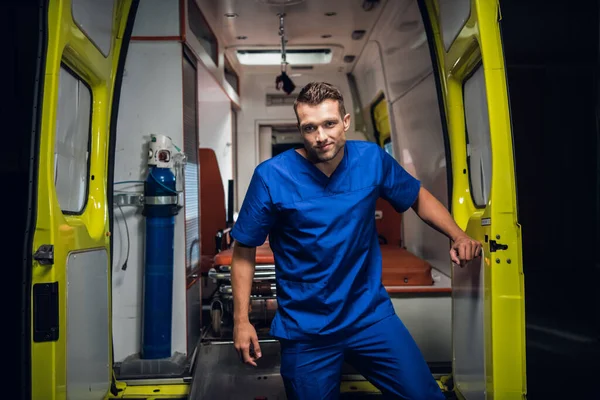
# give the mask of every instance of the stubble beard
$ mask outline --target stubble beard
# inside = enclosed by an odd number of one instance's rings
[[[334,159],[339,153],[344,146],[346,140],[342,140],[334,143],[332,149],[326,152],[321,152],[317,149],[311,147],[311,148],[307,149],[307,153],[309,160],[315,163],[319,163],[328,162]]]

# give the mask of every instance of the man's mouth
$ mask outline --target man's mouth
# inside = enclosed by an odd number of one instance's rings
[[[321,151],[326,151],[332,148],[333,144],[334,143],[328,143],[328,144],[320,146],[317,146],[317,149]]]

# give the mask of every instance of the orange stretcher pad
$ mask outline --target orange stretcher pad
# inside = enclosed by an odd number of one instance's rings
[[[429,286],[433,285],[433,281],[431,272],[432,268],[430,264],[406,250],[398,246],[381,244],[382,261],[382,279],[384,286]],[[262,245],[257,247],[255,260],[256,264],[274,264],[274,255],[267,241]],[[222,251],[215,256],[214,263],[215,266],[231,264],[234,250],[230,248]]]
[[[260,264],[273,265],[274,263],[274,256],[267,240],[264,244],[256,248],[255,262],[258,266]],[[229,248],[220,252],[215,256],[214,263],[215,266],[226,265],[230,265],[232,261],[233,255],[233,248]]]

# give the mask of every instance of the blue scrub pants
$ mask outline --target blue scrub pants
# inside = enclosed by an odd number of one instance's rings
[[[354,334],[336,339],[320,339],[316,341],[297,341],[281,340],[281,373],[285,386],[288,400],[331,400],[339,398],[341,374],[344,361],[351,365],[383,393],[384,398],[394,399],[429,400],[446,399],[432,375],[419,349],[408,331],[397,315],[392,315]]]

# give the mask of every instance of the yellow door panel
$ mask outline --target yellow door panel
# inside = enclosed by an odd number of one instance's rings
[[[32,267],[32,325],[31,366],[32,398],[59,399],[70,397],[86,398],[98,392],[106,392],[112,379],[110,280],[110,251],[109,212],[107,204],[108,139],[115,78],[125,30],[133,0],[118,0],[98,3],[87,0],[55,0],[48,3],[47,36],[38,176],[36,224],[32,251],[35,255]],[[104,33],[111,49],[105,56],[98,45],[100,35],[91,21],[99,22],[102,16],[95,10],[105,11],[104,19],[111,28]],[[99,384],[92,381],[99,373],[104,376]],[[46,244],[52,252],[38,252]]]
[[[487,398],[520,399],[526,394],[524,288],[521,249],[521,232],[517,217],[515,177],[509,103],[499,24],[499,6],[497,0],[471,0],[468,18],[447,50],[443,43],[445,8],[439,0],[425,0],[425,6],[429,15],[443,98],[445,107],[452,159],[453,186],[452,191],[452,212],[457,222],[469,235],[483,243],[482,281],[480,291],[483,301],[483,320],[470,319],[482,326],[483,380],[479,382],[463,382],[463,391],[481,391]],[[453,324],[453,334],[455,338],[467,337],[475,332],[475,327]],[[458,354],[455,348],[454,372],[461,371],[469,361],[469,354]],[[454,321],[463,319],[464,309],[454,307]]]

